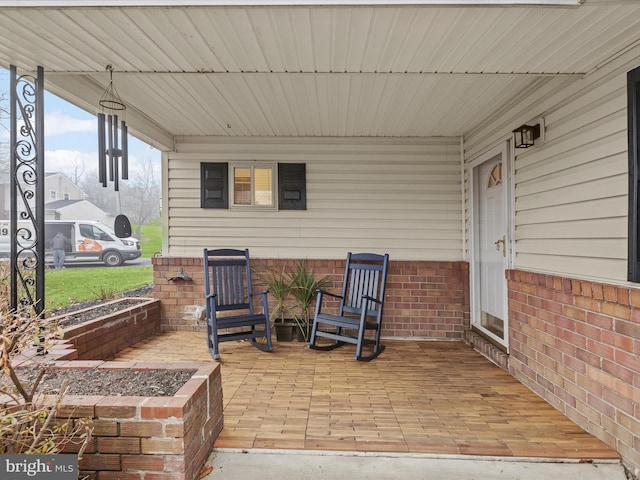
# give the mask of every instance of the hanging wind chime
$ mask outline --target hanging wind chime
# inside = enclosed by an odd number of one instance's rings
[[[106,68],[110,73],[110,82],[99,102],[101,111],[98,116],[99,181],[103,187],[107,187],[107,181],[114,181],[114,190],[119,192],[119,175],[124,180],[128,179],[128,155],[127,128],[124,117],[126,106],[118,94],[113,83],[113,67],[109,64]],[[121,111],[121,119],[117,117]],[[117,124],[120,119],[120,126]]]
[[[114,191],[119,192],[119,176],[124,180],[128,180],[128,142],[127,138],[128,132],[124,117],[126,106],[118,94],[113,83],[113,67],[109,64],[106,68],[110,73],[110,82],[99,102],[102,111],[98,114],[99,183],[106,188],[108,181],[114,182]],[[124,238],[131,236],[131,225],[128,217],[121,212],[114,220],[114,230],[117,237]],[[121,118],[118,118],[118,113],[122,113]],[[117,124],[120,119],[120,126]]]

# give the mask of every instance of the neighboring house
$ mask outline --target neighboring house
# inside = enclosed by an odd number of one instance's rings
[[[44,199],[46,214],[46,219],[55,219],[56,214],[51,204],[61,201],[81,201],[87,206],[86,213],[91,216],[87,219],[85,215],[74,219],[89,220],[95,220],[109,217],[106,213],[86,200],[87,194],[67,177],[62,172],[45,172]],[[9,174],[0,172],[0,219],[8,220],[10,217],[10,178]],[[83,213],[83,210],[73,210],[78,212]],[[72,219],[65,214],[66,219]]]
[[[45,172],[45,204],[55,201],[62,200],[85,200],[87,196],[85,192],[62,173],[58,172]]]
[[[60,200],[45,203],[45,220],[89,220],[98,221],[108,226],[112,226],[114,221],[114,216],[104,211],[92,203],[86,200]]]
[[[45,175],[45,220],[86,220],[99,221],[107,225],[113,225],[114,215],[103,210],[86,199],[87,195],[85,192],[62,173],[58,172],[47,172]]]
[[[8,173],[0,172],[0,220],[6,220],[10,218],[10,197],[11,199],[10,190],[9,177]]]
[[[182,269],[197,280],[203,247],[249,247],[257,267],[306,258],[322,273],[340,272],[347,251],[389,252],[391,262],[383,336],[468,341],[583,428],[616,449],[636,475],[640,468],[640,198],[638,178],[640,174],[640,2],[591,0],[531,1],[526,7],[487,1],[482,6],[428,5],[343,6],[301,1],[299,6],[210,6],[137,8],[134,1],[110,8],[106,1],[98,16],[88,7],[16,8],[0,13],[0,27],[8,32],[0,48],[0,64],[30,70],[43,64],[49,89],[87,110],[97,112],[96,102],[110,77],[97,66],[112,65],[119,94],[133,107],[127,117],[130,131],[163,150],[163,257],[154,259],[156,293],[162,299],[164,329],[203,329],[188,312],[204,301],[197,281],[184,287],[169,282],[168,270]],[[515,148],[515,130],[522,125],[538,126],[539,134],[530,148]],[[36,26],[48,36],[21,42],[21,25]],[[97,33],[111,41],[108,50],[92,36]]]
[[[0,220],[8,219],[10,215],[10,207],[9,203],[10,195],[9,172],[9,141],[0,140]]]

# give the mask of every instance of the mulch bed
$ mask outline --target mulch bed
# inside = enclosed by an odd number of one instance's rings
[[[41,394],[59,394],[64,380],[68,381],[67,395],[98,395],[121,396],[141,396],[154,397],[173,396],[192,376],[195,370],[138,370],[124,369],[120,370],[72,369],[60,369],[52,368],[47,370],[37,390]],[[16,370],[20,379],[27,384],[31,384],[37,376],[38,370],[33,368],[20,368]]]
[[[116,297],[105,299],[98,299],[79,303],[62,308],[50,311],[47,316],[51,317],[70,314],[63,319],[58,323],[63,327],[81,323],[124,309],[134,306],[140,302],[139,300],[127,300],[131,297],[151,297],[153,293],[153,285],[149,285],[125,292]],[[101,305],[107,302],[118,298],[124,299],[116,304],[108,305]],[[94,306],[90,311],[80,312],[80,310],[86,309]]]

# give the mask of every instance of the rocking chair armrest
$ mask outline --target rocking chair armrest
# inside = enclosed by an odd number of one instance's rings
[[[261,291],[249,292],[249,298],[251,299],[254,297],[261,297],[262,299],[262,305],[265,312],[268,312],[268,292],[267,290],[263,290]]]
[[[322,295],[327,295],[336,298],[343,298],[343,296],[339,294],[336,294],[326,291],[318,289],[317,292]]]
[[[363,295],[362,298],[373,302],[378,304],[382,304],[383,303],[382,301],[368,295]]]

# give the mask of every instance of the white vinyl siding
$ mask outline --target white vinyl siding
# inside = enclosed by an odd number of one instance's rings
[[[627,268],[627,232],[628,172],[626,72],[640,64],[640,58],[636,52],[621,57],[602,69],[550,95],[531,99],[546,106],[546,110],[524,110],[515,108],[501,117],[501,124],[505,119],[513,119],[512,129],[522,122],[544,117],[546,126],[545,143],[526,150],[515,150],[515,247],[514,267],[522,270],[550,272],[563,275],[625,283]],[[493,131],[489,128],[482,133],[466,139],[467,160],[471,159],[469,153],[486,147],[483,137],[494,135],[497,129],[495,124]],[[503,139],[508,138],[508,131],[502,130]],[[550,100],[556,106],[547,106]]]
[[[255,139],[186,138],[177,140],[176,152],[168,154],[168,168],[165,174],[168,197],[166,219],[168,228],[168,255],[200,256],[203,247],[214,248],[223,247],[250,248],[253,256],[283,258],[343,258],[347,251],[389,252],[395,260],[462,260],[462,208],[460,155],[459,138],[393,140],[368,138],[342,139]],[[285,162],[306,163],[307,210],[251,211],[200,208],[199,186],[200,162],[226,162]]]

